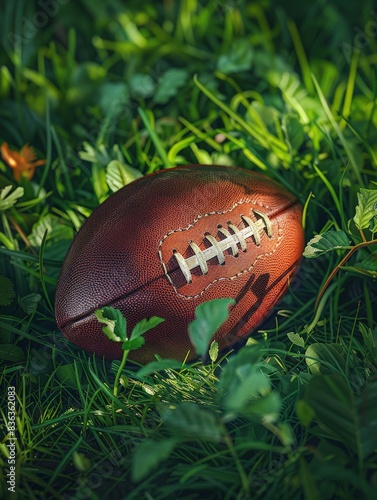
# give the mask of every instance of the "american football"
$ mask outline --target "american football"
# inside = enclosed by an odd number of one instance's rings
[[[302,207],[295,197],[268,177],[245,169],[212,165],[191,165],[164,170],[140,178],[116,192],[95,210],[75,236],[63,264],[56,293],[55,309],[57,324],[65,336],[77,346],[111,360],[122,358],[121,343],[108,340],[94,314],[96,309],[106,306],[118,307],[126,317],[128,332],[142,319],[157,316],[166,320],[145,334],[145,346],[130,353],[130,359],[143,363],[153,360],[155,355],[183,360],[190,350],[188,360],[194,359],[196,355],[188,335],[188,324],[195,318],[195,308],[203,302],[217,298],[233,298],[236,302],[230,307],[228,320],[219,328],[214,337],[222,350],[248,336],[270,312],[289,285],[291,277],[299,267],[304,246],[304,236],[301,222]]]

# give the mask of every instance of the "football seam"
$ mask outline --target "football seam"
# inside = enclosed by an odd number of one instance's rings
[[[146,285],[148,285],[161,279],[163,276],[157,276],[146,283],[148,284],[143,284],[136,288],[130,293],[118,296],[110,301],[92,308],[88,309],[88,311],[65,322],[57,325],[61,330],[77,322],[85,319],[90,317],[94,312],[94,311],[102,309],[108,306],[112,307],[121,300],[126,297],[132,297],[132,295],[137,294],[139,291],[144,289]]]
[[[141,285],[130,293],[121,295],[102,305],[99,305],[90,309],[86,312],[67,321],[58,325],[61,330],[74,324],[77,322],[89,317],[93,314],[95,310],[108,306],[112,306],[125,297],[130,297],[150,284],[166,276],[165,271],[162,275],[156,276],[155,278]],[[270,219],[275,218],[282,213],[299,204],[299,200],[296,199],[283,208],[269,215]],[[268,208],[269,207],[258,202],[251,202],[250,200],[235,203],[231,208],[225,211],[212,212],[208,212],[208,215],[213,214],[224,214],[234,209],[237,205],[249,203],[253,203],[262,207]],[[192,300],[192,296],[187,296],[179,294],[179,296],[185,299]],[[194,224],[204,216],[197,216],[194,220]],[[183,231],[183,229],[178,229],[168,232],[170,233],[177,231]],[[233,278],[234,279],[241,274],[248,271],[244,271]],[[221,279],[225,280],[231,278],[219,278],[217,281]],[[161,263],[161,257],[159,254],[160,261]],[[280,235],[278,239],[282,239]],[[254,261],[253,266],[256,265]],[[160,241],[161,244],[163,238]],[[200,294],[196,295],[200,297]]]
[[[267,205],[257,202],[252,202],[248,199],[243,201],[234,203],[231,208],[223,211],[216,211],[208,212],[202,215],[198,215],[193,222],[184,228],[180,228],[171,230],[162,237],[158,246],[159,250],[158,252],[161,265],[165,276],[171,285],[174,291],[180,298],[188,300],[196,299],[201,296],[213,285],[218,282],[226,280],[231,281],[246,273],[251,271],[260,259],[273,255],[277,250],[280,245],[282,237],[281,229],[280,229],[278,224],[278,236],[276,244],[274,248],[271,252],[261,254],[256,257],[251,266],[239,272],[232,276],[218,278],[212,281],[199,293],[192,295],[183,294],[179,292],[177,288],[173,283],[169,275],[165,264],[163,261],[161,247],[165,240],[172,234],[189,230],[201,219],[211,215],[223,215],[234,210],[238,206],[245,204],[259,205],[259,207],[267,210],[271,208]],[[288,209],[292,207],[295,203],[293,203],[278,212],[272,214],[269,218],[272,219],[276,219],[276,216]],[[175,269],[169,271],[174,271]]]

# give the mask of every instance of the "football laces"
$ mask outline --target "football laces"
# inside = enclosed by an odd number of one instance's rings
[[[203,239],[211,244],[205,249],[201,249],[199,245],[191,240],[187,242],[193,252],[192,256],[185,258],[178,250],[173,250],[174,257],[188,284],[192,282],[192,270],[199,267],[203,275],[208,274],[208,267],[207,262],[216,257],[219,265],[225,265],[225,257],[224,252],[230,250],[233,256],[237,257],[240,250],[246,253],[248,240],[252,239],[256,246],[260,246],[261,240],[261,235],[265,232],[269,238],[273,238],[272,223],[268,215],[261,211],[257,210],[252,210],[256,220],[254,222],[249,216],[241,215],[244,226],[241,230],[229,220],[227,223],[228,228],[219,226],[217,231],[226,237],[219,240],[210,234],[206,234]]]

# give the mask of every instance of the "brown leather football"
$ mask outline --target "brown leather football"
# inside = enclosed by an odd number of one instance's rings
[[[56,293],[56,322],[67,338],[80,347],[111,359],[122,358],[121,344],[107,339],[92,311],[107,305],[120,309],[126,318],[129,334],[137,321],[154,316],[163,317],[165,321],[145,334],[146,343],[143,347],[130,353],[130,358],[140,362],[151,361],[156,353],[163,357],[183,359],[190,349],[189,360],[196,357],[188,336],[188,323],[194,319],[196,306],[213,298],[235,298],[235,304],[231,306],[228,320],[219,328],[214,337],[223,349],[249,334],[263,320],[286,289],[292,275],[299,266],[304,245],[304,237],[301,222],[302,209],[296,198],[268,177],[245,169],[212,165],[192,165],[164,170],[138,179],[115,193],[93,212],[74,239],[63,264]]]

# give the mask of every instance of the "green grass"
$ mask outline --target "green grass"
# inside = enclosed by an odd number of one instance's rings
[[[6,161],[0,161],[0,190],[12,185],[0,197],[0,329],[1,391],[0,498],[45,498],[210,499],[287,499],[374,498],[377,482],[377,329],[376,325],[377,227],[377,132],[376,37],[367,35],[361,48],[354,27],[368,34],[375,19],[372,2],[354,6],[336,2],[248,2],[244,1],[120,2],[52,2],[56,9],[44,14],[38,2],[4,2],[0,8],[2,47],[0,58],[0,140],[17,152],[28,142],[47,163],[36,168],[33,178],[16,181]],[[266,173],[294,193],[304,205],[303,223],[308,244],[301,270],[288,292],[244,349],[190,365],[161,361],[140,370],[126,361],[124,368],[78,350],[58,331],[53,314],[54,295],[60,266],[74,234],[97,205],[134,178],[164,168],[191,163],[212,163],[239,166]],[[8,446],[6,397],[9,385],[16,388],[16,497],[7,491]]]

